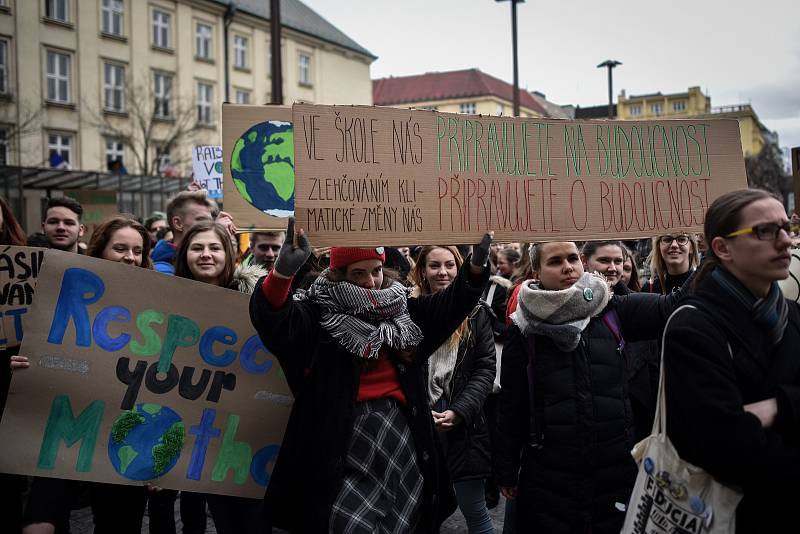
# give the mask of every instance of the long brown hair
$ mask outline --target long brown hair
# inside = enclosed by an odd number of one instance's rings
[[[408,275],[419,295],[428,295],[432,294],[430,286],[425,275],[427,264],[427,257],[434,249],[442,249],[450,252],[453,256],[458,270],[460,270],[464,262],[463,258],[456,246],[434,245],[426,245],[419,251],[414,267]],[[469,320],[467,317],[451,336],[448,341],[449,348],[457,347],[461,340],[465,338],[469,333]]]
[[[662,293],[666,291],[666,278],[667,270],[666,263],[660,250],[660,242],[661,236],[651,238],[651,252],[647,259],[652,276],[657,277],[661,285]],[[687,235],[689,239],[689,263],[688,270],[690,271],[698,266],[700,262],[696,236],[690,232],[682,232],[682,234]]]
[[[631,275],[627,286],[630,290],[638,292],[641,291],[641,283],[639,279],[638,267],[635,254],[625,245],[621,243],[624,258],[623,263],[623,270],[624,268],[624,262],[630,259],[632,268]]]
[[[704,238],[706,245],[706,252],[703,263],[695,279],[695,285],[699,283],[702,279],[716,267],[722,264],[714,252],[711,243],[715,237],[723,237],[739,229],[742,221],[741,212],[748,206],[754,202],[766,199],[774,199],[780,201],[773,193],[760,189],[744,189],[730,192],[718,197],[709,207],[705,215],[704,230]]]
[[[96,258],[103,258],[103,253],[106,247],[111,240],[115,232],[124,228],[131,228],[137,232],[142,238],[142,259],[140,267],[151,269],[153,268],[152,262],[150,256],[151,243],[149,234],[145,228],[136,220],[122,215],[117,215],[105,221],[95,229],[90,239],[87,249],[87,255]]]
[[[2,227],[0,230],[0,244],[4,245],[25,246],[27,242],[26,236],[21,226],[14,216],[5,198],[0,195],[0,210],[2,213]]]
[[[188,265],[187,256],[192,240],[200,233],[213,230],[221,242],[225,255],[225,265],[219,279],[218,285],[221,287],[228,287],[232,284],[235,267],[235,256],[230,237],[227,230],[221,225],[217,223],[208,221],[204,221],[193,225],[185,234],[178,249],[175,262],[175,276],[186,278],[192,280],[196,280]]]

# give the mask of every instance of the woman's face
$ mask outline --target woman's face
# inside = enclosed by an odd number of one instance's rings
[[[457,275],[457,264],[454,256],[449,250],[441,248],[434,248],[428,254],[426,260],[424,276],[428,283],[431,293],[435,293],[447,287]]]
[[[631,275],[632,277],[632,272],[633,266],[631,258],[627,258],[623,263],[623,269],[620,280],[627,287],[630,281]]]
[[[140,266],[142,262],[143,246],[142,236],[135,229],[128,227],[117,229],[112,235],[102,252],[102,258],[107,260],[124,263],[130,265]]]
[[[541,266],[539,271],[534,273],[534,278],[538,278],[542,287],[549,290],[559,290],[566,289],[574,285],[584,272],[583,266],[575,242],[553,242],[540,245]]]
[[[614,245],[605,245],[597,248],[594,254],[588,258],[584,258],[585,270],[599,272],[605,276],[610,287],[614,285],[620,280],[623,268],[624,257],[622,249],[618,246]]]
[[[688,234],[679,233],[678,234],[664,235],[660,237],[658,243],[661,256],[664,261],[669,274],[676,275],[686,273],[689,269],[689,254],[692,247]]]
[[[383,263],[377,259],[366,259],[351,264],[346,267],[345,280],[360,287],[367,289],[380,289],[383,282]]]
[[[217,284],[226,264],[226,258],[224,246],[217,234],[212,230],[207,230],[196,234],[192,239],[189,245],[187,253],[187,261],[188,267],[193,276],[196,280],[208,283]]]
[[[497,265],[500,275],[504,277],[509,277],[512,275],[514,266],[508,259],[506,255],[501,252],[498,255]]]

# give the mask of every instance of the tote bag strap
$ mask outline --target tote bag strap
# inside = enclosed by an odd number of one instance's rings
[[[665,344],[668,327],[671,321],[677,313],[684,309],[697,309],[692,305],[686,304],[675,309],[666,322],[662,335],[659,382],[657,400],[656,411],[651,435],[656,435],[663,440],[666,435],[666,409],[664,383],[665,383],[665,371],[664,360]]]

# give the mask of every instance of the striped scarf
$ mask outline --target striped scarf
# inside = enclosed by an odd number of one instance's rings
[[[756,298],[734,275],[719,266],[712,272],[711,276],[726,292],[732,296],[750,312],[754,323],[765,331],[770,342],[774,346],[778,345],[781,341],[788,322],[788,306],[777,282],[772,282],[768,295],[763,298]]]
[[[320,325],[345,349],[357,356],[367,359],[377,359],[380,348],[385,344],[399,350],[408,350],[418,345],[424,339],[420,328],[413,322],[407,309],[409,289],[395,281],[387,289],[369,290],[348,282],[335,282],[329,279],[329,270],[324,270],[307,291],[298,291],[294,298],[301,301],[308,300],[321,308],[322,312]]]

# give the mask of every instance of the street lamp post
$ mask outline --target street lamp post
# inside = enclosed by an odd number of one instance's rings
[[[597,64],[597,68],[606,67],[608,68],[608,118],[611,119],[614,117],[613,110],[613,93],[612,74],[612,70],[617,66],[622,64],[621,62],[614,60],[609,59],[598,65]]]
[[[525,1],[526,0],[511,0],[512,32],[512,43],[513,65],[513,116],[518,117],[520,113],[519,82],[518,75],[517,26],[516,5]],[[496,0],[496,2],[501,2],[507,0]]]

